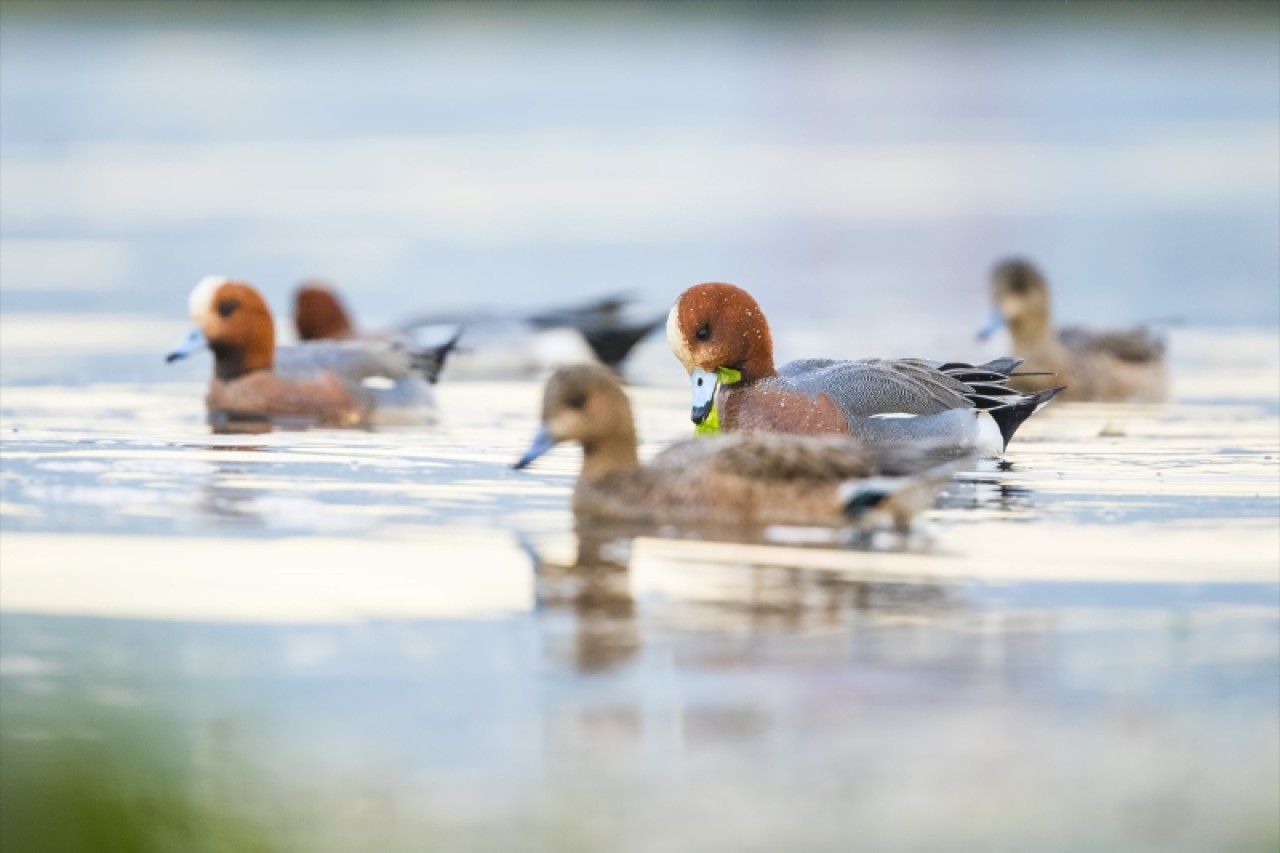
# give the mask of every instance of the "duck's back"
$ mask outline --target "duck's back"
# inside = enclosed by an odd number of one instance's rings
[[[338,341],[320,340],[277,348],[274,369],[282,377],[288,379],[307,379],[323,372],[332,373],[344,381],[358,384],[366,379],[377,377],[395,381],[413,376],[413,365],[410,352],[406,347],[393,342],[359,340],[353,341]]]
[[[419,354],[396,341],[357,340],[353,341],[312,341],[277,349],[275,370],[285,380],[314,382],[318,376],[332,376],[344,385],[365,413],[365,421],[378,425],[413,425],[431,421],[434,416],[435,397],[433,387],[422,377],[420,365],[414,360]]]
[[[890,414],[931,415],[954,409],[972,408],[973,404],[968,398],[969,387],[939,370],[928,362],[914,359],[871,359],[850,361],[825,359],[806,359],[791,362],[780,368],[775,381],[790,389],[811,397],[824,393],[830,396],[848,419]]]
[[[1146,364],[1163,361],[1165,354],[1165,343],[1161,337],[1145,327],[1104,332],[1095,332],[1079,327],[1066,327],[1059,331],[1059,340],[1068,350],[1079,353],[1093,353],[1104,354],[1124,362],[1134,364]]]

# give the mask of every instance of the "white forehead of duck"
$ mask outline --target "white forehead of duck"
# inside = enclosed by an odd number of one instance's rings
[[[669,347],[678,360],[687,368],[691,368],[693,358],[688,342],[679,327],[679,307],[683,294],[672,307],[667,318],[666,329]]]
[[[192,320],[198,322],[210,311],[215,292],[230,280],[226,276],[210,275],[201,279],[196,285],[189,297],[189,313]]]

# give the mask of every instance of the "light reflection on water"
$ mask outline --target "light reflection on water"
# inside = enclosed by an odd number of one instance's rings
[[[294,12],[105,10],[19,15],[6,5],[0,65],[4,316],[0,316],[0,845],[6,849],[509,850],[991,849],[1274,850],[1280,838],[1280,577],[1280,347],[1274,329],[1222,331],[1196,322],[1274,322],[1277,267],[1277,49],[1271,17],[1176,22],[1161,8],[1060,24],[997,5],[984,21],[908,25],[873,10],[834,20],[710,19],[629,7],[572,19],[508,7],[334,7],[313,20]],[[808,531],[771,530],[748,543],[574,527],[566,510],[577,454],[557,450],[530,472],[509,471],[531,436],[540,388],[505,371],[482,383],[483,351],[444,377],[441,424],[428,430],[210,436],[199,405],[208,362],[164,366],[160,354],[183,332],[185,289],[210,271],[247,275],[278,305],[300,276],[332,276],[370,324],[437,307],[540,304],[627,290],[657,311],[697,278],[729,278],[757,292],[773,320],[780,357],[890,355],[974,358],[988,264],[1015,249],[1046,263],[1062,318],[1117,323],[1179,315],[1193,324],[1171,331],[1175,402],[1159,408],[1055,405],[1024,427],[1005,466],[984,465],[947,488],[917,541],[839,548]],[[685,380],[660,339],[646,342],[630,367],[645,453],[688,433]]]
[[[984,463],[949,487],[907,550],[833,548],[803,531],[775,530],[750,543],[654,537],[653,531],[574,529],[567,508],[577,451],[557,450],[534,472],[509,471],[532,432],[540,387],[532,382],[443,383],[441,425],[425,430],[211,436],[202,422],[199,385],[6,386],[0,405],[3,445],[0,694],[11,767],[50,757],[73,778],[97,778],[82,766],[114,767],[110,792],[181,811],[187,824],[293,849],[343,850],[375,837],[388,849],[414,849],[425,834],[452,848],[597,849],[644,837],[663,849],[699,849],[728,816],[744,835],[838,845],[852,827],[893,847],[891,825],[918,821],[908,837],[924,846],[991,841],[1000,848],[1051,835],[1066,844],[1191,850],[1229,840],[1264,846],[1277,836],[1280,591],[1276,578],[1279,430],[1269,367],[1221,404],[1182,400],[1163,407],[1059,406],[1028,422],[1005,464]],[[646,453],[687,432],[684,389],[633,388]],[[20,769],[39,791],[55,798],[66,778]],[[191,795],[173,802],[157,792],[157,780]],[[1188,372],[1212,378],[1212,359]]]

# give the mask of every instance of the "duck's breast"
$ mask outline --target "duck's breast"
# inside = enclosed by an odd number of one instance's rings
[[[231,418],[296,419],[318,425],[335,426],[352,426],[363,422],[364,409],[361,403],[335,375],[321,371],[306,379],[287,379],[271,371],[259,371],[230,381],[212,380],[206,399],[207,408],[212,416],[223,416]]]
[[[808,394],[791,388],[784,383],[768,380],[743,388],[722,388],[717,397],[717,405],[721,412],[722,429],[732,431],[743,430],[811,435],[832,434],[843,434],[847,432],[847,418],[834,400],[825,393]]]

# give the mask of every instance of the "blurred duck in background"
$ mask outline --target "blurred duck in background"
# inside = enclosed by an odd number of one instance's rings
[[[610,368],[619,369],[638,343],[663,325],[665,317],[661,315],[642,320],[628,319],[626,312],[632,302],[625,297],[612,296],[578,306],[529,315],[528,321],[536,329],[572,328],[581,334],[598,360]]]
[[[367,426],[420,424],[431,421],[435,402],[433,388],[446,359],[456,345],[460,330],[447,342],[431,349],[414,349],[396,341],[359,340],[343,341],[308,341],[295,346],[276,347],[273,317],[264,299],[250,284],[210,275],[199,282],[190,295],[189,308],[195,327],[180,346],[166,357],[170,364],[207,347],[214,355],[214,369],[206,399],[210,423],[216,426],[232,423],[268,423],[280,426],[363,427]]]
[[[382,336],[405,336],[419,341],[424,331],[440,327],[467,326],[470,353],[464,358],[463,373],[517,374],[539,372],[551,366],[579,361],[592,356],[607,366],[619,370],[639,342],[663,325],[663,316],[639,318],[632,317],[633,300],[612,296],[577,305],[526,314],[483,311],[445,315],[429,315],[415,318]],[[311,280],[299,285],[294,295],[294,321],[299,341],[346,340],[361,336],[338,291],[326,282]],[[559,333],[569,332],[568,342]]]
[[[1015,377],[1010,385],[1030,393],[1058,384],[1066,385],[1064,399],[1079,401],[1124,402],[1160,402],[1168,393],[1164,340],[1145,327],[1099,333],[1077,327],[1053,328],[1048,282],[1031,262],[1016,257],[997,264],[991,274],[992,317],[978,336],[983,341],[1003,326],[1009,329],[1015,355],[1024,360],[1031,375]]]
[[[946,445],[958,452],[974,451],[993,456],[1002,454],[1019,426],[1063,389],[1053,388],[1026,395],[1009,387],[1009,379],[1021,360],[1007,357],[979,365],[911,359],[868,359],[864,360],[802,359],[775,368],[771,331],[759,305],[747,291],[727,283],[704,283],[685,290],[670,310],[667,323],[669,347],[690,374],[693,395],[692,418],[700,433],[741,430],[848,435],[878,446]]]
[[[584,448],[582,466],[573,497],[573,510],[580,519],[694,526],[701,524],[756,526],[774,524],[862,528],[888,525],[904,533],[950,479],[957,463],[938,464],[925,453],[882,453],[847,436],[808,436],[759,433],[743,433],[676,442],[643,466],[638,462],[636,434],[631,404],[615,373],[601,365],[589,364],[560,368],[545,385],[540,428],[528,452],[513,467],[524,469],[561,442],[576,442]]]
[[[349,312],[336,291],[327,283],[313,280],[305,282],[296,289],[294,297],[294,322],[299,341],[334,340],[349,340],[356,337],[355,329]]]

